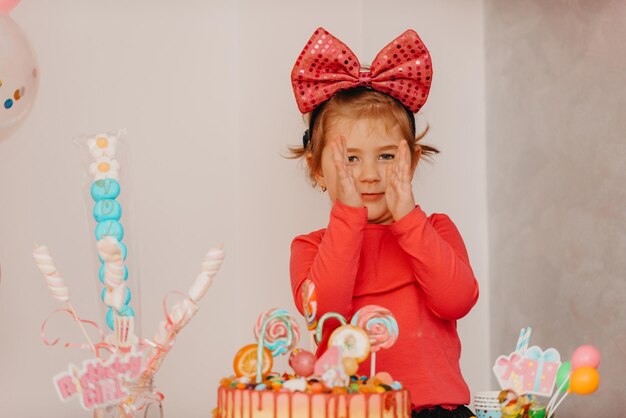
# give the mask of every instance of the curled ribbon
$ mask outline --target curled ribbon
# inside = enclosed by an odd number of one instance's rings
[[[144,339],[142,343],[144,346],[151,347],[148,357],[147,367],[142,376],[143,380],[150,379],[158,370],[165,357],[175,342],[178,333],[190,320],[194,316],[198,309],[196,303],[187,295],[178,291],[174,291],[167,294],[163,299],[163,309],[166,320],[161,323],[159,331],[152,340]],[[169,299],[174,295],[182,296],[182,300],[173,304],[171,310],[168,308],[169,304]]]
[[[196,303],[187,295],[185,293],[178,291],[174,291],[167,294],[163,299],[163,311],[168,324],[175,330],[174,334],[176,334],[188,323],[198,310]],[[173,295],[178,295],[184,297],[181,301],[172,305],[171,312],[168,308],[168,300]]]
[[[74,321],[94,327],[98,332],[100,336],[100,340],[104,341],[104,334],[98,324],[92,321],[81,319],[68,309],[64,308],[59,308],[51,313],[42,323],[40,333],[44,344],[50,346],[56,345],[62,340],[58,337],[51,341],[46,336],[46,330],[47,322],[54,316],[61,313],[67,313]],[[80,343],[66,342],[62,345],[67,348],[91,349],[90,345],[86,343],[78,344]],[[98,346],[103,346],[108,345],[102,341]],[[96,355],[98,355],[98,349]]]

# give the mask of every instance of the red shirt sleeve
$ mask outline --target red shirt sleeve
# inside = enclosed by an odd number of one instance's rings
[[[318,318],[326,312],[336,312],[346,317],[350,315],[355,282],[357,274],[363,237],[363,230],[367,222],[367,209],[351,207],[336,201],[331,211],[329,224],[326,230],[296,237],[292,243],[291,249],[290,272],[293,295],[298,310],[304,314],[300,290],[302,283],[309,278],[314,284],[316,289],[318,302],[317,313]]]
[[[466,248],[456,227],[447,215],[435,214],[428,218],[418,205],[414,210],[391,226],[392,231],[397,238],[400,246],[409,256],[415,278],[424,292],[429,306],[435,314],[444,319],[453,320],[461,318],[467,314],[477,301],[478,295],[478,285],[470,265]]]

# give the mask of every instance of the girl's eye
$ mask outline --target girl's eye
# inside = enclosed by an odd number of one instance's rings
[[[349,163],[353,163],[358,162],[358,157],[354,156],[348,156],[348,161]]]
[[[382,160],[393,160],[395,158],[394,154],[383,154],[378,157]]]

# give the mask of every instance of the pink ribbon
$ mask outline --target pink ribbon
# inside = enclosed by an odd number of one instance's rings
[[[60,342],[60,338],[56,338],[50,342],[46,336],[46,329],[47,323],[54,315],[61,313],[66,313],[71,316],[74,321],[94,327],[99,332],[101,342],[95,348],[103,348],[107,345],[104,341],[104,334],[98,324],[92,321],[82,319],[72,313],[69,309],[63,308],[59,308],[51,313],[42,323],[40,333],[44,344],[50,346],[56,345]],[[66,348],[74,348],[87,349],[91,350],[91,346],[86,343],[78,344],[80,343],[66,342],[62,344]]]
[[[523,375],[523,368],[516,363],[523,359],[518,353],[514,353],[509,357],[500,357],[497,361],[497,365],[506,367],[505,371],[502,377],[504,380],[509,379],[513,371],[518,375]]]

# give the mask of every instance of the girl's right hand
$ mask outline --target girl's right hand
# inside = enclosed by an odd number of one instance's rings
[[[348,165],[347,145],[345,137],[342,136],[332,139],[330,143],[333,159],[337,174],[335,179],[336,183],[334,188],[336,195],[335,197],[342,203],[348,206],[355,207],[364,207],[361,196],[357,188],[351,170]]]

